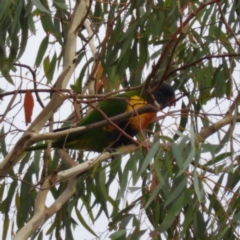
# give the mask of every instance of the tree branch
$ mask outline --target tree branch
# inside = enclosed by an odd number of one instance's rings
[[[231,124],[232,121],[235,120],[238,122],[240,122],[240,116],[234,117],[236,116],[226,115],[224,118],[218,121],[207,128],[205,129],[203,128],[197,137],[196,144],[197,142],[197,144],[202,142],[210,136],[217,132],[219,130],[223,127],[229,124]]]
[[[58,88],[66,88],[71,76],[75,69],[75,64],[76,42],[79,28],[85,19],[87,13],[89,9],[89,0],[84,1],[77,1],[74,10],[69,27],[65,48],[63,60],[63,70],[56,82],[55,87]],[[24,149],[29,143],[29,132],[36,133],[40,131],[46,122],[53,114],[57,110],[64,100],[64,96],[58,93],[54,93],[51,100],[29,127],[26,132],[19,140],[11,151],[0,164],[0,171],[4,171],[4,176],[14,165],[20,158]]]
[[[31,234],[35,233],[40,226],[45,222],[46,216],[46,208],[45,204],[47,195],[49,191],[51,185],[49,181],[49,178],[47,178],[42,185],[42,188],[45,190],[40,190],[37,195],[35,203],[35,208],[33,217],[30,220],[27,224],[18,231],[14,239],[15,240],[27,240]]]
[[[133,144],[130,145],[124,146],[123,146],[116,149],[116,152],[113,153],[105,152],[96,157],[82,163],[78,165],[67,170],[62,171],[58,173],[56,178],[56,182],[62,182],[72,177],[74,177],[82,173],[87,171],[92,168],[97,164],[103,161],[105,161],[116,155],[122,155],[127,154],[133,152],[137,150],[139,146],[137,146]]]

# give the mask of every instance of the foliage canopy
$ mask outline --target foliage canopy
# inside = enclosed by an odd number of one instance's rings
[[[195,0],[139,0],[93,1],[35,0],[29,1],[1,0],[0,5],[0,40],[1,100],[0,171],[2,182],[0,186],[0,210],[4,217],[2,239],[12,234],[18,239],[43,239],[45,234],[50,239],[74,239],[74,230],[83,227],[97,239],[138,239],[148,236],[153,239],[239,239],[240,198],[239,193],[239,138],[238,123],[240,119],[238,108],[240,101],[239,63],[240,1],[222,0],[199,1]],[[94,103],[110,97],[112,92],[124,91],[140,86],[144,81],[149,87],[149,81],[156,80],[169,82],[176,90],[178,97],[177,106],[160,112],[158,119],[144,134],[139,134],[138,141],[149,140],[149,145],[130,146],[113,153],[104,153],[94,158],[92,152],[55,150],[24,152],[31,144],[56,139],[57,135],[51,132],[59,126],[72,124],[84,116]],[[29,127],[23,126],[21,116],[24,107],[31,116],[31,97],[23,102],[23,96],[34,96],[33,120]],[[104,218],[106,224],[100,233],[92,226]],[[72,111],[74,116],[70,120],[66,118]],[[47,220],[49,225],[43,225]]]

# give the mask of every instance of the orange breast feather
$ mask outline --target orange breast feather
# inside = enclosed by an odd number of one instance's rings
[[[151,121],[156,117],[156,113],[152,112],[150,113],[146,113],[138,115],[135,116],[129,119],[129,124],[130,124],[132,128],[136,129],[138,132],[146,128]],[[127,111],[131,111],[135,109],[139,108],[147,104],[147,101],[146,101],[142,99],[137,96],[133,96],[129,101],[129,104],[126,110]]]

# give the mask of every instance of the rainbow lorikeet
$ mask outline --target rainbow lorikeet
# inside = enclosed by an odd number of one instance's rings
[[[119,130],[115,129],[111,124],[106,125],[106,126],[93,129],[83,133],[71,133],[52,142],[52,148],[63,148],[83,150],[101,152],[105,149],[114,148],[131,143],[130,139],[122,134]],[[109,118],[140,107],[146,105],[148,102],[149,96],[142,88],[135,90],[126,92],[126,93],[115,95],[109,99],[104,100],[98,103],[97,108],[93,110],[82,119],[77,126],[84,126],[104,120],[103,115],[96,109],[99,109]],[[148,112],[150,113],[145,113],[134,116],[124,121],[117,122],[116,124],[131,137],[133,137],[148,126],[156,116],[156,112]],[[175,94],[173,89],[168,83],[163,83],[157,91],[153,93],[155,100],[163,107],[173,105],[175,104]],[[46,149],[46,144],[30,147],[28,150]],[[56,131],[67,130],[65,128],[54,130]]]

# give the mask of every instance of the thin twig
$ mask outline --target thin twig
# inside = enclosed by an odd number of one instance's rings
[[[216,58],[231,57],[238,56],[239,58],[240,54],[232,53],[228,54],[224,54],[216,55],[205,56],[188,64],[186,64],[180,67],[173,70],[166,75],[166,79],[167,78],[174,73],[181,70],[185,69],[189,67],[194,66],[198,63],[203,61],[203,60]]]
[[[23,64],[13,63],[14,67],[15,66],[23,67],[28,69],[32,75],[33,79],[34,89],[37,90],[36,75],[35,71],[34,70],[33,71],[31,67],[25,64]],[[38,93],[38,91],[35,91],[36,96],[37,100],[42,108],[44,108],[44,104],[42,102],[40,97]]]
[[[235,40],[238,46],[239,47],[240,47],[240,43],[237,37],[232,29],[227,22],[223,12],[221,6],[220,2],[217,2],[217,3],[219,10],[219,11],[221,15],[221,17],[228,31],[231,32],[231,33]]]
[[[17,95],[20,90],[19,89],[21,88],[22,83],[21,83],[18,89],[18,90],[14,91],[14,94],[11,99],[10,102],[9,102],[7,107],[4,113],[3,114],[1,120],[0,118],[0,123],[2,123],[5,118],[5,117],[9,111],[16,98]]]

